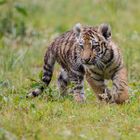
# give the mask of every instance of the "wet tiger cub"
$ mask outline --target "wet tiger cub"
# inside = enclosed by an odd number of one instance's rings
[[[60,64],[62,68],[60,74],[58,78],[58,84],[61,94],[65,95],[67,87],[70,82],[74,84],[73,90],[72,88],[74,98],[77,102],[81,102],[85,100],[84,91],[84,78],[86,79],[93,90],[95,94],[99,100],[104,100],[110,103],[122,103],[128,99],[128,95],[127,76],[126,70],[124,66],[122,56],[119,49],[116,45],[111,39],[111,30],[110,26],[106,24],[102,24],[97,27],[87,26],[83,26],[80,24],[76,24],[73,29],[61,35],[54,40],[48,48],[44,58],[43,74],[42,81],[48,86],[51,80],[54,68],[55,60]],[[36,89],[27,95],[27,97],[32,96],[37,96],[43,92],[44,87],[39,87],[41,88]],[[106,79],[111,79],[113,84],[112,90],[109,90],[105,82]]]

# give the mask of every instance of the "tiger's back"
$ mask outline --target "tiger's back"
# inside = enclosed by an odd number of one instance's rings
[[[63,69],[70,70],[72,68],[73,68],[77,69],[76,64],[77,66],[81,64],[79,60],[79,55],[80,49],[77,47],[78,45],[76,38],[76,34],[72,30],[67,32],[62,35],[61,35],[57,38],[56,39],[53,44],[54,46],[54,48],[51,48],[55,50],[56,57],[56,61],[61,65]]]

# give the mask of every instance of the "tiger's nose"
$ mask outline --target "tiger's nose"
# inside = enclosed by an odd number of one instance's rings
[[[90,58],[84,58],[86,59],[82,59],[82,62],[86,64],[87,63],[90,61]]]

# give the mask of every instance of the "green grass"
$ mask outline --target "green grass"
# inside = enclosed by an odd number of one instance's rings
[[[140,67],[139,63],[140,61],[140,25],[139,27],[140,19],[139,0],[120,0],[122,1],[114,0],[87,0],[83,1],[79,0],[62,0],[58,1],[54,0],[29,1],[25,0],[19,0],[24,4],[28,11],[28,16],[24,18],[29,30],[34,29],[38,33],[31,37],[25,37],[23,42],[18,42],[18,39],[14,40],[5,36],[0,39],[0,140],[24,139],[39,140],[60,140],[64,139],[75,140],[121,140],[125,139],[129,140],[133,139],[138,140],[140,139]],[[130,104],[118,105],[109,105],[97,102],[93,92],[90,89],[86,82],[85,85],[87,100],[86,104],[77,104],[69,97],[62,99],[59,98],[56,84],[58,72],[55,70],[50,86],[43,95],[33,99],[25,99],[26,94],[35,84],[30,78],[39,80],[39,74],[42,68],[44,53],[47,47],[54,37],[72,28],[76,22],[92,25],[98,25],[103,22],[111,23],[112,31],[112,37],[120,47],[122,51],[128,72],[130,100]],[[60,68],[57,64],[55,68]]]

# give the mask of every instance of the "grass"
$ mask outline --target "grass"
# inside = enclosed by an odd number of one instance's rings
[[[58,2],[51,0],[34,1],[20,0],[28,10],[28,15],[25,19],[25,22],[29,29],[34,29],[36,32],[33,37],[26,37],[20,42],[4,36],[0,40],[0,139],[3,140],[22,139],[40,140],[60,140],[64,139],[83,140],[121,140],[125,139],[129,140],[133,139],[138,140],[140,137],[140,91],[140,68],[139,64],[140,60],[140,40],[139,42],[140,34],[140,11],[139,9],[140,1],[138,0],[129,1],[125,0],[117,1],[119,0],[88,0],[84,1],[76,0],[61,0]],[[29,79],[39,79],[39,74],[42,68],[44,53],[47,47],[54,37],[71,28],[78,22],[91,25],[97,25],[103,22],[109,22],[112,28],[112,38],[115,40],[122,50],[126,66],[128,70],[129,87],[129,91],[131,99],[129,104],[119,105],[107,105],[96,101],[94,94],[85,82],[85,87],[87,99],[86,104],[76,104],[70,97],[66,97],[66,99],[59,99],[58,92],[56,84],[58,72],[55,70],[52,81],[49,88],[47,89],[45,93],[37,98],[27,100],[25,97],[27,92],[37,84]],[[60,68],[57,64],[55,68]]]

